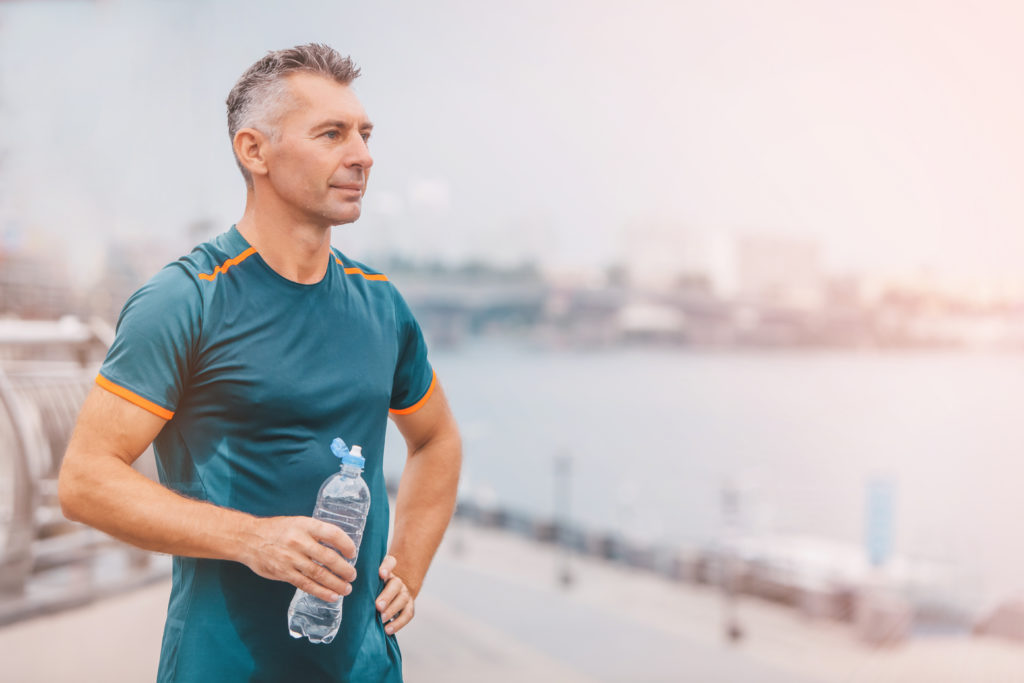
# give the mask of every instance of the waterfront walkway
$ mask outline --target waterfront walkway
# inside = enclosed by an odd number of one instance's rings
[[[447,683],[535,681],[566,683],[609,681],[637,683],[679,681],[756,683],[794,682],[1024,682],[1024,646],[994,639],[945,636],[917,638],[895,649],[872,649],[857,643],[847,625],[807,619],[792,610],[750,599],[741,600],[738,612],[748,636],[738,645],[728,645],[722,637],[722,598],[710,589],[686,585],[589,558],[572,561],[574,584],[565,590],[555,581],[561,566],[559,550],[506,533],[455,524],[439,552],[417,606],[417,618],[398,635],[409,683]],[[154,681],[169,581],[164,581],[80,608],[0,627],[0,679],[7,681]]]

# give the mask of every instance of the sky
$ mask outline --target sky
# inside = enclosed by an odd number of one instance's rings
[[[1024,44],[1019,39],[1024,10],[1017,2],[816,1],[598,2],[295,2],[288,3],[38,0],[0,3],[0,232],[7,242],[54,244],[89,261],[107,240],[164,239],[175,248],[226,228],[241,216],[245,194],[227,139],[223,99],[241,72],[267,51],[309,41],[325,42],[354,58],[364,71],[354,86],[376,126],[370,148],[376,160],[361,221],[338,229],[336,242],[358,258],[390,253],[423,260],[530,262],[553,268],[595,268],[640,257],[652,230],[670,251],[702,239],[759,232],[817,240],[831,268],[869,270],[929,268],[965,274],[1019,274],[1024,260]]]

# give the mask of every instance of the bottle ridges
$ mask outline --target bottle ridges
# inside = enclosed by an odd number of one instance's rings
[[[338,527],[350,537],[358,554],[370,505],[369,494],[365,481],[358,475],[353,479],[343,474],[340,478],[336,475],[324,483],[312,517]],[[341,622],[344,597],[333,603],[326,602],[297,588],[289,608],[288,619],[288,631],[291,636],[296,638],[307,637],[311,643],[330,643],[337,633]],[[345,559],[354,564],[355,557]],[[336,551],[330,544],[323,543]]]

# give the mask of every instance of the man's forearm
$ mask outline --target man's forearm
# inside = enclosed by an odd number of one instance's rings
[[[461,460],[461,445],[457,432],[453,430],[447,434],[431,441],[416,452],[410,454],[402,475],[396,502],[394,535],[390,553],[398,560],[394,573],[400,576],[414,596],[418,595],[432,559],[440,543],[454,511]]]
[[[92,526],[119,539],[148,550],[177,555],[242,561],[246,545],[245,540],[255,519],[251,515],[182,496],[145,477],[123,461],[113,456],[98,456],[80,460],[70,451],[60,475],[60,499],[65,516]]]
[[[287,582],[329,603],[349,593],[357,572],[346,559],[355,556],[353,540],[334,524],[304,516],[259,517],[182,496],[133,470],[131,465],[166,425],[163,419],[97,385],[86,398],[60,470],[58,492],[63,512],[67,518],[87,524],[144,549],[181,556],[238,561],[265,579]]]

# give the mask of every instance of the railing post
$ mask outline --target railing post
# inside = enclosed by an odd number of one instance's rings
[[[21,408],[21,400],[16,394],[4,371],[0,367],[0,410],[3,414],[0,421],[6,420],[11,424],[15,445],[14,452],[0,455],[0,467],[5,459],[10,465],[12,495],[9,502],[10,520],[0,520],[7,527],[3,532],[0,548],[0,593],[17,594],[22,593],[32,564],[32,545],[35,522],[34,518],[37,483],[32,479],[27,458],[30,442],[26,421]]]

